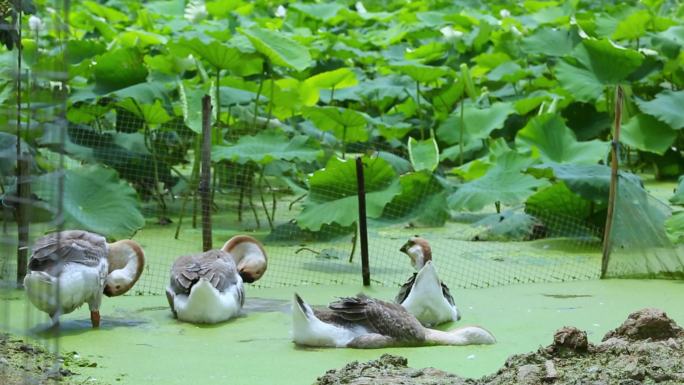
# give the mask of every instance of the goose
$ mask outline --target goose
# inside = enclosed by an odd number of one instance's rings
[[[103,293],[107,296],[118,296],[130,290],[140,277],[144,268],[144,251],[138,243],[128,239],[110,243],[102,236],[91,232],[79,230],[68,230],[49,234],[36,240],[28,265],[29,271],[23,281],[28,298],[33,305],[50,316],[54,326],[59,326],[59,316],[73,311],[85,303],[89,305],[92,328],[100,327],[100,315],[99,310]]]
[[[456,306],[448,287],[440,281],[432,259],[431,247],[426,239],[416,236],[411,238],[401,247],[400,251],[408,255],[414,268],[417,270],[401,288],[395,299],[396,303],[400,304],[412,314],[425,326],[432,326],[447,322],[460,320],[461,316]]]
[[[173,314],[178,320],[195,323],[216,323],[228,320],[238,315],[244,303],[244,289],[243,282],[251,283],[261,278],[266,269],[267,256],[260,242],[249,236],[242,235],[231,238],[221,249],[213,249],[200,254],[181,256],[174,263],[171,269],[170,283],[166,291],[167,298]]]
[[[453,345],[494,344],[497,339],[488,331],[478,326],[466,326],[447,331],[436,330],[424,327],[416,318],[400,305],[368,297],[362,294],[352,297],[345,297],[329,304],[328,309],[314,310],[295,292],[292,308],[292,332],[293,342],[299,345],[323,347],[375,348],[434,345]]]

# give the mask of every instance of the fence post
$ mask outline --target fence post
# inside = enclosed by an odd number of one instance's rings
[[[211,103],[211,99],[209,95],[205,95],[202,100],[202,136],[201,159],[201,172],[200,177],[199,192],[201,200],[202,226],[202,230],[203,250],[206,251],[212,249],[212,235],[211,212],[211,196],[210,191],[211,169],[211,145],[212,141],[211,126],[211,114],[212,108]]]
[[[27,272],[28,251],[29,237],[29,220],[30,188],[29,178],[30,156],[27,152],[22,152],[17,159],[16,200],[16,216],[18,231],[17,258],[17,284],[20,288],[23,284],[23,279]],[[20,141],[19,136],[16,140]]]
[[[357,187],[358,201],[358,208],[359,214],[358,223],[360,238],[359,236],[360,244],[362,268],[362,277],[364,286],[370,286],[370,274],[368,248],[367,224],[366,217],[365,185],[362,157],[357,157],[356,160]]]
[[[618,85],[615,94],[615,128],[611,145],[611,176],[609,190],[609,195],[606,221],[603,240],[602,254],[601,279],[605,278],[607,271],[611,249],[611,235],[614,213],[615,201],[617,196],[618,180],[619,142],[621,125],[623,102],[623,89]]]

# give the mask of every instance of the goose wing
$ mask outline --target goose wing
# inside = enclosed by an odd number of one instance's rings
[[[404,302],[408,296],[415,282],[416,277],[418,273],[414,273],[401,287],[396,297],[395,298],[395,303],[396,303],[400,304]]]
[[[450,305],[455,306],[455,302],[453,298],[447,285],[442,282],[440,282],[441,284],[442,292],[444,297],[448,302]]]
[[[202,278],[207,279],[212,286],[221,292],[238,283],[238,277],[236,266],[230,254],[220,250],[210,250],[201,254],[182,256],[177,259],[172,266],[170,282],[171,287],[176,294],[184,293],[188,294],[192,286]]]
[[[29,261],[29,269],[34,270],[45,271],[51,274],[57,266],[57,262],[68,263],[76,263],[91,267],[95,267],[100,265],[101,261],[107,257],[108,247],[105,238],[97,234],[85,231],[77,230],[70,230],[49,234],[37,240],[34,245],[32,254]]]
[[[417,319],[399,305],[386,302],[368,297],[361,294],[354,297],[344,297],[332,303],[328,306],[331,311],[339,317],[350,323],[362,324],[369,327],[373,331],[378,333],[398,340],[409,341],[422,341],[425,337],[424,329]]]

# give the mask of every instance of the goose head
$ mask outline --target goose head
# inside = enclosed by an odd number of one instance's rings
[[[108,253],[107,257],[109,266],[109,271],[105,281],[104,289],[103,293],[108,296],[117,296],[126,293],[137,281],[141,275],[144,268],[144,253],[142,248],[137,242],[130,240],[121,240],[108,245]]]
[[[411,260],[411,264],[417,271],[421,270],[426,263],[432,260],[431,248],[428,241],[416,235],[416,236],[410,238],[400,249],[400,251],[408,255]]]
[[[222,250],[230,254],[234,260],[239,274],[244,282],[248,283],[252,283],[260,279],[267,269],[267,255],[261,243],[253,237],[245,235],[240,235],[232,238],[223,245]]]

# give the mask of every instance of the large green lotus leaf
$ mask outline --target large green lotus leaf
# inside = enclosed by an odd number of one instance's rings
[[[192,85],[188,82],[184,82],[179,80],[178,85],[179,97],[185,125],[198,134],[202,134],[202,100],[204,96],[208,94],[206,87],[201,85]]]
[[[144,219],[139,210],[136,192],[130,185],[118,178],[117,174],[114,170],[97,166],[89,166],[67,170],[64,179],[63,205],[65,224],[67,228],[76,228],[96,232],[110,237],[117,238],[129,237],[144,226]],[[33,192],[43,199],[50,201],[53,207],[57,207],[57,200],[58,173],[50,173],[38,177],[32,186]]]
[[[273,64],[292,68],[298,71],[303,71],[312,65],[312,61],[308,49],[297,42],[283,35],[283,33],[260,28],[256,26],[248,28],[239,28],[238,30],[247,37],[254,46],[256,50],[270,59]]]
[[[76,39],[67,41],[66,51],[69,53],[66,58],[70,64],[77,64],[96,55],[102,54],[107,50],[104,44],[95,40],[74,40]]]
[[[608,40],[585,40],[576,47],[571,56],[575,58],[578,63],[574,64],[564,61],[559,62],[555,69],[556,76],[563,86],[567,90],[579,101],[590,101],[601,95],[605,86],[617,84],[625,79],[640,66],[643,61],[643,57],[638,51],[618,47]]]
[[[144,104],[138,103],[131,98],[127,98],[117,103],[117,105],[132,113],[139,118],[144,120],[148,124],[162,124],[168,122],[171,118],[161,104],[162,103],[158,100],[151,104]]]
[[[646,33],[648,26],[652,21],[651,11],[644,9],[635,12],[620,21],[617,26],[616,29],[612,35],[612,39],[616,40],[620,40],[624,39],[629,40],[637,39],[641,37]]]
[[[107,92],[124,88],[139,83],[145,82],[148,72],[144,64],[143,57],[139,50],[132,48],[118,48],[104,53],[96,59],[96,63],[94,67],[94,73],[96,85],[100,90]]]
[[[405,64],[392,65],[392,68],[407,75],[417,82],[422,83],[429,83],[448,75],[452,72],[448,67],[443,67],[433,66],[415,63],[409,63]]]
[[[434,137],[424,140],[417,140],[411,137],[408,139],[408,145],[409,157],[414,170],[418,171],[425,170],[432,172],[439,166],[440,156],[438,145]]]
[[[459,186],[457,191],[451,194],[448,198],[449,207],[456,210],[463,210],[478,211],[488,205],[498,202],[508,205],[514,205],[522,202],[538,188],[549,183],[542,179],[538,179],[530,175],[524,174],[520,171],[527,165],[529,165],[531,161],[511,151],[498,158],[495,166],[489,169],[483,177],[465,183]]]
[[[564,182],[570,190],[587,200],[600,204],[607,203],[610,181],[610,167],[603,165],[562,164],[552,163],[546,163],[535,167],[527,171],[538,177],[543,177],[560,180]],[[641,179],[637,176],[628,172],[620,171],[619,174],[622,179],[630,183],[641,184]]]
[[[639,114],[632,117],[622,128],[620,140],[623,143],[639,150],[651,152],[662,155],[672,144],[677,136],[677,131],[673,129],[668,125],[647,114]]]
[[[656,95],[655,99],[648,101],[637,99],[637,103],[642,111],[657,118],[666,123],[675,129],[679,129],[684,128],[684,113],[682,113],[682,108],[684,105],[684,91],[674,91],[666,90]]]
[[[546,27],[538,28],[532,35],[523,38],[522,43],[522,50],[529,54],[538,54],[548,56],[562,56],[569,55],[575,47],[581,40],[577,33],[573,31]]]
[[[395,196],[389,204],[384,209],[382,218],[387,220],[396,221],[410,221],[414,223],[426,226],[443,226],[450,215],[447,208],[446,191],[444,187],[435,176],[428,172],[422,172],[408,173],[400,176],[401,193]]]
[[[364,115],[354,110],[340,107],[327,106],[325,107],[308,107],[304,108],[303,113],[306,118],[311,120],[319,129],[326,131],[331,131],[337,138],[346,142],[355,142],[366,141],[368,138],[368,132],[366,129],[367,122]]]
[[[543,161],[561,163],[566,162],[582,164],[594,164],[605,157],[609,144],[598,140],[583,142],[578,142],[573,132],[565,124],[562,118],[556,114],[548,113],[532,118],[526,126],[517,133],[516,144],[538,150]]]
[[[357,85],[358,81],[354,72],[348,68],[338,68],[340,69],[320,73],[309,78],[305,81],[306,83],[321,89],[341,89]]]
[[[235,161],[241,164],[251,161],[263,164],[268,164],[276,160],[312,162],[322,156],[323,151],[312,144],[309,137],[304,135],[299,135],[289,138],[285,134],[275,131],[266,131],[253,136],[242,136],[235,145],[227,146],[215,146],[212,150],[212,160],[217,161],[226,160]]]
[[[541,218],[553,218],[554,214],[557,218],[568,217],[586,218],[590,216],[593,205],[591,201],[585,199],[568,188],[564,181],[559,181],[542,189],[541,189],[527,199],[525,203],[525,210]]]
[[[250,54],[243,52],[237,48],[225,45],[216,40],[205,42],[196,37],[190,40],[182,39],[172,47],[178,49],[182,52],[187,51],[206,60],[212,67],[225,70],[231,70],[240,75],[245,76],[260,74],[263,70],[263,59],[254,54]]]
[[[296,219],[300,227],[318,232],[322,225],[335,223],[344,226],[348,226],[356,222],[358,217],[358,207],[356,165],[354,159],[344,160],[332,157],[325,168],[315,172],[309,179],[310,190],[304,205],[304,209]],[[367,213],[368,218],[377,218],[381,216],[384,208],[401,190],[401,185],[393,168],[388,162],[381,158],[363,157]]]
[[[673,204],[677,205],[684,206],[684,176],[679,177],[679,181],[678,185],[675,190],[675,193],[673,197],[671,197],[669,201]]]
[[[421,46],[417,48],[410,52],[406,52],[405,57],[408,60],[414,60],[422,62],[431,62],[442,58],[446,56],[449,52],[449,48],[447,44],[440,42],[434,41],[427,44]]]
[[[333,2],[328,3],[324,3],[318,4],[313,3],[309,4],[303,3],[294,3],[289,5],[289,8],[297,10],[306,15],[318,20],[327,21],[335,17],[338,13],[344,6],[340,4]]]
[[[113,8],[105,6],[93,1],[85,1],[81,4],[94,14],[103,18],[112,23],[120,23],[128,21],[129,17],[125,14]]]
[[[472,224],[473,227],[482,228],[482,231],[473,237],[473,240],[482,241],[521,241],[528,240],[534,237],[534,233],[540,222],[534,217],[525,213],[518,212],[511,210],[507,210],[503,212],[491,214]]]
[[[516,112],[512,104],[507,102],[497,102],[486,108],[480,108],[471,104],[466,105],[463,112],[464,133],[463,131],[464,144],[472,141],[487,138],[494,129],[502,128],[508,116]],[[443,122],[439,127],[437,131],[438,138],[448,144],[455,144],[459,142],[461,127],[461,105],[455,111],[450,114],[448,119]]]

